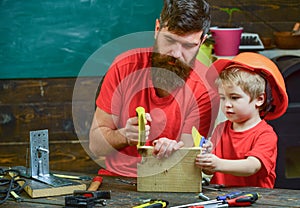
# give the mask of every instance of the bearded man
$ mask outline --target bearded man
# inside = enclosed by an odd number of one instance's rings
[[[212,129],[218,108],[216,96],[206,83],[205,76],[208,68],[195,59],[200,46],[204,41],[210,25],[210,16],[209,5],[203,0],[165,0],[161,14],[155,25],[155,47],[134,49],[126,52],[116,58],[107,72],[98,97],[96,101],[96,109],[90,131],[90,150],[97,156],[106,156],[105,167],[108,172],[124,176],[137,177],[137,164],[141,159],[136,146],[138,142],[138,120],[135,109],[139,106],[145,107],[147,121],[146,128],[146,145],[154,146],[154,154],[159,158],[164,158],[169,156],[175,151],[184,146],[190,147],[194,145],[191,133],[192,127],[195,126],[203,136],[208,136]]]

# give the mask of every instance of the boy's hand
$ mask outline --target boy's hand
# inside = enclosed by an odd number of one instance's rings
[[[195,161],[195,165],[201,168],[202,168],[202,170],[206,171],[212,174],[213,173],[217,171],[217,170],[219,159],[216,155],[209,153],[205,154],[198,154],[196,157]]]
[[[209,138],[203,145],[202,148],[202,153],[205,154],[203,153],[207,154],[205,153],[211,153],[213,148],[213,144],[210,140]]]

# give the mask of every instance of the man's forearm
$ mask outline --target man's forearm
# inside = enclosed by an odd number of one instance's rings
[[[122,129],[118,130],[113,130],[107,127],[94,127],[96,128],[91,128],[90,135],[90,142],[89,147],[92,152],[97,156],[105,156],[115,150],[118,150],[128,146],[127,140],[126,137],[121,134]]]

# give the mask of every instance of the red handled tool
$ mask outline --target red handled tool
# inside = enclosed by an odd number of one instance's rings
[[[240,196],[236,198],[230,199],[228,199],[224,202],[226,203],[230,206],[235,207],[233,206],[238,206],[240,207],[245,206],[249,206],[255,202],[254,198],[250,196],[248,196],[242,195],[244,196]]]
[[[260,196],[258,193],[254,192],[243,192],[237,191],[239,192],[232,192],[228,194],[220,196],[217,197],[217,200],[220,200],[232,207],[237,206],[241,206],[239,207],[245,206],[249,206],[255,202]]]
[[[92,181],[90,185],[87,190],[88,191],[92,192],[93,191],[97,191],[101,184],[102,184],[103,178],[100,176],[95,176]],[[92,194],[87,193],[83,195],[86,197],[92,197]]]

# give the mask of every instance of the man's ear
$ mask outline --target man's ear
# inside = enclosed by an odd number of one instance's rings
[[[157,36],[157,35],[160,29],[160,23],[159,19],[156,19],[155,26],[155,33],[154,37],[156,40]]]
[[[204,43],[208,36],[209,35],[205,34],[201,41],[201,44],[200,45]]]

